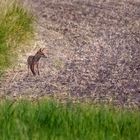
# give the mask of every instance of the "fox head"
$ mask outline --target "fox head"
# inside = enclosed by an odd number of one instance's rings
[[[46,56],[43,51],[43,50],[45,50],[40,48],[37,52],[36,54],[42,57],[46,58]]]

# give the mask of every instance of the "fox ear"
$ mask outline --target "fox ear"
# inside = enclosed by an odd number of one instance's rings
[[[42,48],[41,51],[42,51],[46,48]]]
[[[39,52],[41,52],[42,51],[40,47]]]

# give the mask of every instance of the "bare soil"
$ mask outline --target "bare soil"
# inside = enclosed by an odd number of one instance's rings
[[[25,7],[28,7],[33,12],[37,19],[35,24],[36,32],[36,38],[32,44],[31,51],[21,56],[19,60],[20,67],[17,65],[14,70],[11,70],[6,73],[0,85],[0,92],[2,97],[20,97],[25,96],[34,98],[49,95],[57,96],[66,99],[70,97],[76,99],[89,100],[93,102],[103,102],[112,103],[125,106],[136,106],[140,107],[140,0],[119,0],[114,2],[114,0],[46,0],[25,0],[27,1],[22,1]],[[27,71],[26,60],[29,54],[34,54],[39,47],[43,48],[46,47],[46,51],[47,59],[41,59],[40,64],[41,75],[35,77],[31,74],[27,77]]]

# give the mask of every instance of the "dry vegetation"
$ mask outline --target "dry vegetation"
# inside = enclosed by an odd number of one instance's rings
[[[26,77],[26,68],[7,73],[7,80],[3,81],[3,85],[0,87],[4,94],[3,95],[14,96],[30,95],[34,97],[39,96],[43,96],[47,94],[53,94],[54,96],[58,96],[62,95],[63,97],[84,98],[97,102],[113,102],[114,104],[125,105],[140,106],[140,1],[123,0],[115,1],[108,0],[104,1],[94,0],[89,1],[85,0],[49,0],[30,0],[28,5],[31,4],[32,10],[37,17],[37,38],[36,40],[37,48],[46,46],[49,52],[47,60],[42,60],[42,75],[39,77]],[[44,45],[40,44],[41,39]]]

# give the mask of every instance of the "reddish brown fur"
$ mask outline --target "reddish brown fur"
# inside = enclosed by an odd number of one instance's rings
[[[39,71],[39,61],[41,57],[46,57],[44,53],[43,54],[43,49],[39,49],[39,51],[37,51],[37,53],[33,56],[29,56],[27,60],[28,66],[28,75],[29,73],[29,68],[34,76],[36,75],[35,70],[35,66],[36,66],[38,74],[39,75],[40,74]]]

